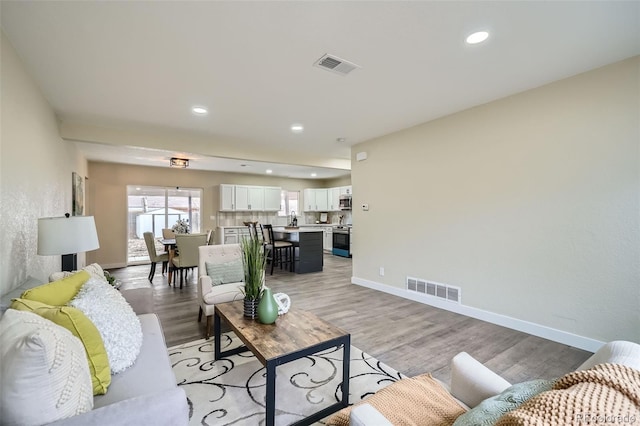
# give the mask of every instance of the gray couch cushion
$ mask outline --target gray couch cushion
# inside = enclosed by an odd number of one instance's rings
[[[123,372],[112,376],[111,384],[106,394],[94,397],[94,409],[108,405],[123,400],[163,391],[168,391],[176,388],[176,381],[169,359],[162,329],[158,317],[154,314],[143,314],[138,317],[142,325],[143,341],[140,353],[135,363],[129,368]]]

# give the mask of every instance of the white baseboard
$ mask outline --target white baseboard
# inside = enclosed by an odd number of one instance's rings
[[[534,323],[468,306],[411,292],[404,289],[387,285],[353,276],[350,281],[354,284],[369,288],[421,303],[495,324],[567,345],[592,352],[594,352],[602,346],[605,342],[600,341],[560,330]]]

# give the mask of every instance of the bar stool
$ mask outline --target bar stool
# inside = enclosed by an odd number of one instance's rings
[[[288,264],[289,268],[289,271],[294,272],[294,246],[292,242],[280,240],[275,240],[274,238],[272,225],[267,224],[265,225],[261,225],[261,231],[264,240],[263,244],[267,261],[270,261],[271,265],[271,270],[270,274],[273,275],[273,271],[276,264],[282,269],[284,264]]]

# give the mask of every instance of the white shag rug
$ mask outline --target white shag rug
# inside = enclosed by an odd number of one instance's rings
[[[177,382],[186,392],[190,410],[190,425],[264,425],[266,370],[250,351],[214,361],[213,338],[207,340],[203,339],[169,348],[168,350]],[[341,400],[342,362],[343,350],[334,348],[276,367],[276,426],[289,425]],[[405,376],[351,345],[350,386],[349,404],[353,404]],[[240,346],[241,342],[233,332],[222,334],[222,351]]]

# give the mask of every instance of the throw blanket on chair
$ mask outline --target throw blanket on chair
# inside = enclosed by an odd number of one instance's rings
[[[446,389],[429,374],[424,374],[411,378],[404,378],[378,391],[373,395],[355,405],[363,403],[369,403],[388,419],[393,425],[418,425],[441,426],[452,425],[456,418],[466,411],[453,398]],[[348,426],[351,407],[347,407],[333,415],[327,422],[327,426]]]
[[[640,371],[620,364],[599,364],[590,369],[569,373],[557,381],[552,390],[541,393],[530,399],[518,408],[502,416],[495,426],[606,424],[632,424],[640,421]]]

